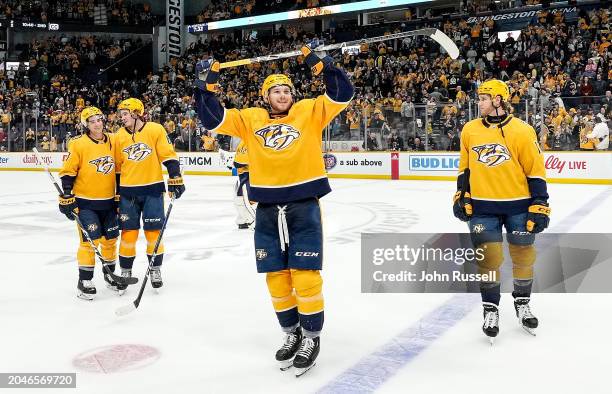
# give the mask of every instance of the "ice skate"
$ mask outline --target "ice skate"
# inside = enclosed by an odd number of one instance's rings
[[[107,288],[113,291],[114,291],[118,292],[121,287],[121,284],[120,284],[114,280],[111,276],[106,273],[103,274],[106,285]]]
[[[159,292],[159,288],[163,287],[163,283],[161,275],[160,267],[152,267],[150,271],[150,278],[152,287],[158,292]]]
[[[316,365],[316,359],[319,353],[320,347],[320,337],[311,338],[307,337],[303,337],[300,345],[293,362],[293,366],[295,369],[295,376],[300,377]]]
[[[77,297],[86,300],[90,301],[94,299],[96,293],[97,293],[96,289],[91,280],[81,280],[79,279],[77,287],[78,290]]]
[[[119,296],[124,295],[128,286],[127,284],[121,284],[117,283],[117,289]],[[130,269],[122,269],[121,276],[122,277],[128,278],[132,276],[132,270]]]
[[[535,330],[538,326],[538,320],[532,313],[529,306],[530,298],[528,297],[517,297],[514,301],[514,305],[517,317],[522,328],[531,335],[536,336]]]
[[[276,353],[276,360],[278,361],[280,370],[285,371],[293,366],[293,361],[302,340],[302,335],[301,328],[297,327],[292,331],[285,334],[285,338],[284,343],[280,349]]]
[[[483,312],[484,322],[482,328],[483,332],[489,339],[491,345],[493,345],[495,338],[499,332],[499,315],[498,306],[492,303],[483,302]]]

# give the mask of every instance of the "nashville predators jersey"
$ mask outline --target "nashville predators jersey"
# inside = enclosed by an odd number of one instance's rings
[[[70,189],[76,198],[77,204],[81,209],[104,210],[113,208],[116,188],[115,177],[115,164],[113,150],[115,145],[114,135],[105,133],[102,141],[96,141],[87,135],[83,135],[71,139],[68,148],[68,157],[59,171],[65,193]]]
[[[331,191],[327,177],[322,156],[322,129],[347,106],[349,102],[336,102],[325,94],[313,99],[304,99],[294,103],[285,117],[271,118],[267,110],[262,108],[232,109],[223,109],[223,121],[212,131],[241,138],[248,149],[248,157],[251,191],[249,198],[254,201],[268,203],[289,202],[311,197],[321,197]]]
[[[152,122],[147,122],[141,129],[131,133],[122,126],[116,134],[116,140],[115,159],[118,173],[120,173],[120,194],[128,196],[145,195],[157,195],[165,191],[165,187],[162,172],[161,164],[169,165],[172,160],[178,169],[178,159],[173,147],[169,142],[166,131],[162,125]]]
[[[245,173],[249,171],[248,164],[248,154],[246,145],[242,140],[237,147],[234,158],[234,162],[233,164],[236,169],[239,175]]]
[[[548,197],[543,156],[539,147],[535,130],[523,121],[508,115],[503,121],[493,124],[481,118],[468,122],[462,129],[459,170],[458,189],[463,183],[463,174],[466,169],[470,168],[469,189],[475,214],[511,214],[527,211],[532,199],[537,198],[547,201]]]

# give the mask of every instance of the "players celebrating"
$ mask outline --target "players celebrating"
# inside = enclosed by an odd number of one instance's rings
[[[164,127],[157,123],[144,121],[144,104],[136,98],[129,98],[118,104],[118,112],[124,126],[116,133],[116,162],[120,188],[120,201],[119,208],[121,228],[121,240],[119,254],[119,259],[123,277],[130,277],[133,264],[136,254],[136,244],[141,216],[147,244],[147,255],[150,260],[164,220],[163,193],[165,192],[161,164],[165,165],[169,175],[167,191],[179,199],[185,190],[177,156],[167,137]],[[151,283],[155,290],[163,286],[160,268],[163,261],[164,245],[160,243],[151,272]]]
[[[321,58],[304,46],[302,52],[314,75],[323,74],[327,93],[314,99],[306,99],[294,102],[295,92],[291,80],[284,74],[268,75],[260,91],[268,108],[225,109],[214,95],[218,90],[219,63],[214,61],[208,71],[209,62],[199,62],[196,67],[198,74],[196,97],[198,114],[206,129],[241,138],[247,146],[250,171],[250,199],[257,202],[255,234],[255,255],[258,272],[264,273],[278,320],[285,334],[285,342],[275,355],[283,371],[292,366],[296,368],[296,376],[300,376],[313,366],[319,351],[324,309],[321,274],[323,253],[323,237],[319,199],[331,191],[326,174],[321,152],[323,128],[347,106],[353,97],[354,89],[344,71],[334,66],[330,57]]]
[[[101,253],[111,271],[115,270],[116,250],[116,242],[119,235],[119,229],[115,199],[115,168],[113,156],[114,139],[112,134],[104,132],[104,115],[97,107],[87,107],[81,112],[80,121],[87,133],[71,139],[68,150],[69,154],[60,172],[63,192],[59,199],[59,210],[71,220],[75,220],[73,215],[78,214],[79,219],[96,246],[101,245]],[[92,282],[95,264],[95,252],[79,228],[80,243],[77,253],[79,269],[78,291],[77,296],[82,299],[93,300],[97,290]],[[108,276],[104,275],[108,288],[116,291],[121,286]]]
[[[504,260],[502,248],[502,224],[506,228],[510,254],[513,263],[514,287],[513,295],[516,314],[521,325],[531,334],[538,325],[538,320],[530,311],[530,300],[533,278],[533,267],[536,257],[534,245],[535,233],[542,232],[549,224],[550,209],[547,202],[548,197],[543,156],[539,148],[536,133],[531,126],[509,114],[509,90],[506,84],[499,80],[488,80],[478,88],[480,111],[483,117],[468,122],[463,128],[460,139],[461,143],[459,173],[453,209],[456,218],[468,222],[474,246],[484,249],[484,259],[479,264],[480,273],[495,272],[497,280],[480,283],[484,312],[484,323],[482,328],[492,344],[499,331],[500,274],[499,269]]]

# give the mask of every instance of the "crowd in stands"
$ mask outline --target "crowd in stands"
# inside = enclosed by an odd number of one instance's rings
[[[133,2],[129,0],[44,0],[34,1],[12,0],[0,0],[0,18],[37,22],[59,21],[76,22],[85,24],[92,23],[100,19],[104,19],[108,25],[148,25],[153,23],[156,19],[152,13],[150,4],[141,2]]]
[[[503,43],[498,40],[493,21],[469,25],[465,19],[444,22],[439,25],[460,47],[461,55],[456,61],[440,54],[437,44],[426,38],[410,37],[403,40],[361,45],[355,53],[332,53],[334,59],[344,67],[356,86],[356,95],[350,107],[331,123],[330,132],[332,139],[359,141],[362,149],[439,150],[457,150],[462,125],[477,116],[476,91],[480,83],[491,77],[501,78],[509,84],[513,113],[536,127],[542,150],[603,149],[603,142],[591,136],[599,124],[609,127],[612,117],[612,51],[608,49],[612,38],[609,28],[610,11],[604,8],[582,13],[576,21],[566,22],[564,14],[541,11],[518,38],[509,38]],[[192,44],[181,59],[176,59],[159,73],[124,78],[101,85],[89,86],[72,80],[70,72],[59,72],[49,78],[67,78],[58,89],[51,86],[25,87],[26,75],[32,76],[32,68],[13,77],[13,94],[7,84],[8,76],[2,76],[0,84],[3,131],[6,140],[6,116],[26,120],[13,123],[16,149],[33,144],[27,137],[36,108],[28,105],[28,94],[38,89],[41,105],[40,116],[49,116],[52,132],[48,137],[49,149],[53,148],[51,136],[58,150],[63,147],[68,133],[77,133],[78,107],[87,104],[97,105],[109,114],[109,128],[114,131],[119,127],[114,111],[119,100],[131,96],[141,97],[146,104],[149,118],[165,125],[171,139],[179,150],[210,150],[229,145],[224,137],[211,135],[198,125],[191,99],[194,64],[198,59],[210,57],[225,61],[290,50],[315,37],[295,26],[282,26],[275,36],[238,40],[223,35]],[[313,78],[301,57],[222,70],[222,101],[227,108],[265,106],[259,92],[262,81],[268,74],[280,72],[290,75],[296,87],[296,100],[321,94],[324,89],[321,78]],[[328,32],[316,39],[327,43],[335,41],[335,35]],[[399,32],[404,25],[386,25],[387,33]],[[22,116],[12,97],[22,98]],[[43,139],[35,135],[34,142],[39,142]]]
[[[348,110],[333,122],[331,136],[343,139],[363,139],[366,131],[370,132],[364,146],[368,148],[431,149],[457,149],[458,132],[464,123],[478,115],[476,105],[469,106],[480,83],[490,77],[499,77],[509,83],[514,114],[537,126],[543,149],[571,149],[580,146],[585,149],[598,145],[584,138],[600,116],[606,124],[611,118],[610,98],[612,70],[612,53],[608,49],[612,36],[609,30],[609,9],[601,9],[581,14],[576,22],[566,23],[563,13],[541,11],[517,39],[509,38],[503,43],[496,38],[494,20],[469,26],[466,20],[444,22],[439,27],[459,44],[462,55],[457,61],[436,54],[436,45],[425,39],[407,38],[398,43],[362,44],[358,54],[336,54],[336,58],[352,77],[358,93]],[[307,68],[299,57],[228,70],[223,74],[225,106],[233,107],[263,106],[258,90],[262,79],[271,72],[284,72],[294,77],[299,98],[322,93],[321,80],[311,79]],[[288,28],[269,41],[261,40],[243,43],[239,48],[233,49],[233,42],[214,40],[200,47],[192,48],[194,54],[208,52],[223,60],[227,60],[283,51],[295,47],[304,39],[298,29]],[[401,25],[386,31],[390,34],[401,30]]]

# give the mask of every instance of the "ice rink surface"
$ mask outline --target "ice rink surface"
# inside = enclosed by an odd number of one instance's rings
[[[317,366],[297,380],[291,371],[280,372],[273,357],[283,338],[271,305],[264,276],[255,272],[252,231],[236,229],[232,196],[234,177],[186,176],[187,192],[174,206],[165,237],[166,251],[163,268],[164,288],[156,295],[148,286],[139,309],[126,317],[116,318],[114,309],[132,302],[140,285],[132,286],[122,298],[105,288],[98,264],[94,279],[99,292],[93,303],[76,299],[77,267],[75,257],[78,241],[75,225],[57,211],[57,194],[43,172],[0,172],[0,343],[0,372],[77,372],[77,389],[53,389],[54,393],[289,393],[329,392],[492,393],[611,393],[610,379],[612,342],[607,332],[612,321],[611,294],[535,294],[532,301],[533,311],[542,323],[535,338],[525,333],[516,321],[510,295],[504,295],[501,302],[500,335],[492,348],[481,332],[482,314],[478,295],[418,294],[362,294],[360,290],[360,233],[365,232],[467,232],[467,227],[452,216],[450,203],[455,186],[452,182],[360,180],[331,179],[333,192],[322,200],[326,241],[324,269],[325,324]],[[549,188],[552,211],[551,232],[610,232],[611,186],[552,184]],[[134,273],[141,279],[146,267],[144,255],[145,245],[141,234]],[[41,389],[21,389],[14,392],[41,393]]]

